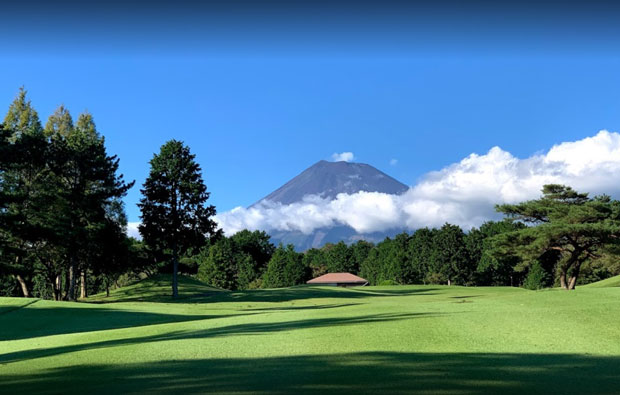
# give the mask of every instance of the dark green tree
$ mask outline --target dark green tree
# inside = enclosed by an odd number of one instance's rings
[[[471,284],[473,272],[475,268],[468,256],[464,240],[464,233],[459,226],[446,223],[439,229],[434,238],[433,249],[433,253],[431,259],[432,270],[438,275],[440,279],[450,285],[455,282],[465,285]]]
[[[309,270],[303,265],[302,254],[295,252],[293,245],[290,244],[285,247],[281,245],[277,247],[269,263],[263,279],[263,288],[272,288],[287,287],[302,284],[309,276]]]
[[[270,240],[270,236],[263,231],[255,231],[243,230],[230,237],[235,246],[238,256],[235,260],[238,266],[237,289],[247,289],[250,285],[260,279],[265,271],[268,263],[275,250],[275,246]]]
[[[88,260],[85,259],[92,244],[93,234],[97,234],[99,230],[108,226],[107,216],[110,208],[116,204],[134,184],[125,182],[122,175],[118,175],[119,159],[115,156],[109,156],[106,151],[104,140],[96,131],[91,118],[92,130],[74,128],[71,118],[67,110],[62,107],[48,120],[48,125],[56,125],[49,130],[52,150],[50,166],[59,186],[58,195],[59,203],[57,213],[61,225],[57,227],[62,233],[61,244],[67,258],[66,283],[66,299],[73,300],[76,296],[77,273],[84,273],[88,268]]]
[[[400,284],[411,284],[417,281],[416,273],[410,253],[409,245],[411,237],[405,231],[396,235],[392,241],[390,254],[388,260],[388,279],[396,282]]]
[[[618,245],[620,238],[620,202],[613,200],[606,196],[589,197],[587,193],[580,193],[567,186],[554,184],[543,186],[542,198],[517,204],[506,204],[496,206],[497,211],[504,213],[512,221],[525,223],[531,225],[522,229],[497,235],[495,239],[496,252],[500,255],[514,254],[520,258],[524,265],[531,265],[538,261],[546,253],[554,252],[558,254],[557,268],[561,287],[567,290],[575,289],[582,265],[589,261],[599,259],[610,249]]]
[[[237,289],[236,279],[238,267],[237,259],[248,257],[240,254],[231,238],[223,237],[216,241],[213,245],[201,249],[198,258],[199,265],[198,276],[201,281],[213,286],[225,289]]]
[[[309,269],[312,279],[328,273],[327,260],[326,262],[325,251],[322,249],[312,248],[304,252],[303,261],[303,265]]]
[[[326,245],[324,248],[326,261],[328,272],[332,273],[353,272],[357,272],[352,252],[343,240],[335,244]]]
[[[430,263],[433,255],[434,242],[434,238],[437,232],[437,229],[421,228],[414,232],[409,241],[408,249],[412,268],[412,273],[419,282],[425,283],[428,281],[427,276],[431,271]]]
[[[377,285],[385,281],[395,281],[391,276],[391,259],[393,240],[387,237],[383,241],[379,242],[369,253],[368,256],[360,268],[360,276],[368,280],[371,285]]]
[[[204,245],[206,238],[216,235],[216,224],[212,219],[216,212],[214,206],[205,204],[210,195],[203,181],[200,168],[189,148],[179,141],[171,140],[162,146],[159,154],[156,154],[150,162],[151,168],[150,173],[141,191],[143,196],[139,204],[142,222],[139,229],[144,240],[150,248],[169,251],[171,257],[173,271],[172,292],[173,298],[178,296],[177,276],[178,268],[178,259],[187,249]]]
[[[524,228],[526,226],[519,222],[503,221],[488,221],[481,225],[479,229],[473,229],[465,236],[465,242],[469,258],[476,267],[476,271],[475,276],[477,285],[488,285],[511,286],[519,284],[523,276],[522,272],[515,270],[520,262],[519,258],[512,254],[508,254],[501,256],[493,254],[493,237],[500,234],[513,231]]]
[[[363,263],[366,259],[374,246],[373,243],[364,240],[360,240],[349,247],[352,257],[352,268],[351,273],[358,274]]]
[[[42,246],[46,236],[45,231],[49,223],[46,217],[52,213],[49,209],[49,203],[54,200],[55,191],[52,178],[46,164],[49,154],[48,142],[40,131],[35,128],[25,128],[21,134],[2,128],[0,132],[0,238],[4,247],[2,258],[5,267],[10,269],[11,274],[19,283],[24,296],[30,296],[31,281],[34,275],[35,252]]]

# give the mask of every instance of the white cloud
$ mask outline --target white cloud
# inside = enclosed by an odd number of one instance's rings
[[[398,162],[398,160],[396,159],[391,159],[389,162],[390,165],[392,166],[396,166]]]
[[[133,237],[139,240],[143,239],[142,238],[138,230],[138,226],[140,225],[140,222],[128,222],[127,225],[127,235],[131,237]]]
[[[342,161],[349,162],[353,160],[355,155],[351,152],[343,152],[341,153],[336,153],[332,154],[332,160],[337,162],[338,161]]]
[[[301,202],[288,205],[265,202],[251,208],[238,207],[231,211],[220,214],[215,218],[228,235],[245,228],[267,230],[297,230],[309,234],[316,228],[337,225],[349,225],[361,233],[397,228],[415,229],[425,226],[440,226],[446,222],[457,224],[466,229],[476,226],[487,220],[501,218],[494,210],[494,204],[522,201],[539,197],[543,184],[554,183],[568,184],[578,190],[597,194],[606,193],[620,199],[620,134],[603,130],[594,136],[572,142],[566,142],[553,146],[548,152],[521,159],[498,147],[493,147],[485,155],[473,154],[438,171],[429,173],[402,195],[397,196],[380,193],[362,192],[350,195],[340,194],[332,201],[315,196],[308,196]]]

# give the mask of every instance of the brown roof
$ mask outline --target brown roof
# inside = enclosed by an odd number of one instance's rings
[[[367,280],[349,273],[330,273],[318,277],[314,279],[307,281],[308,284],[313,284],[336,283],[357,283],[364,284],[368,282]]]

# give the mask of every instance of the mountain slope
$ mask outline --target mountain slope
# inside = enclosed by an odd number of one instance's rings
[[[264,201],[271,201],[286,205],[299,202],[307,195],[317,195],[330,200],[335,199],[339,193],[353,194],[361,191],[394,194],[401,194],[408,190],[407,186],[390,176],[367,164],[344,162],[330,162],[322,160],[316,163],[267,196],[257,202],[253,206]],[[317,229],[308,235],[298,231],[269,230],[273,243],[293,244],[298,251],[302,251],[315,247],[319,247],[327,243],[336,243],[340,241],[344,241],[349,244],[361,240],[376,242],[383,240],[386,236],[393,236],[401,230],[395,229],[385,232],[376,232],[364,234],[359,234],[351,227],[343,225]]]
[[[330,162],[322,160],[316,163],[258,202],[267,200],[284,204],[289,204],[300,201],[307,195],[319,195],[324,198],[333,199],[340,193],[352,194],[360,191],[375,192],[381,192],[391,194],[400,194],[406,191],[408,187],[390,176],[369,165],[361,163],[337,162]]]

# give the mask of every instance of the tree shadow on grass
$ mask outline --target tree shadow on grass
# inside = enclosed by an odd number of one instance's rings
[[[345,307],[361,305],[361,303],[345,303],[341,304],[327,304],[319,305],[297,306],[286,306],[266,307],[248,308],[240,309],[240,311],[288,311],[311,310],[318,310],[338,308]]]
[[[585,393],[608,394],[618,393],[620,378],[618,373],[619,357],[548,354],[467,354],[369,352],[334,355],[309,355],[244,359],[240,358],[180,360],[167,360],[149,363],[130,363],[66,366],[27,375],[4,375],[0,372],[0,392],[9,394],[30,393],[58,393],[59,388],[66,394],[126,393],[213,393],[300,394],[311,393],[332,394],[408,394],[423,393],[466,394],[483,393],[514,394]]]
[[[297,286],[297,287],[274,289],[269,289],[214,293],[206,295],[202,301],[207,302],[284,302],[298,300],[326,298],[337,299],[356,299],[374,297],[407,296],[416,295],[433,295],[434,288],[391,290],[370,290],[362,287],[354,288],[343,288],[320,286]]]
[[[29,360],[80,351],[136,344],[140,344],[173,340],[204,339],[230,336],[247,335],[258,335],[285,331],[325,327],[392,321],[436,316],[441,314],[435,313],[409,313],[405,314],[381,314],[342,318],[338,317],[261,323],[250,323],[238,324],[199,330],[191,330],[175,331],[149,336],[126,338],[48,348],[30,349],[8,353],[0,354],[0,364]]]
[[[0,315],[0,341],[25,339],[44,336],[116,329],[149,325],[200,320],[236,316],[234,315],[183,315],[112,309],[97,306],[85,307],[71,307],[59,303],[58,307],[30,308],[22,308]]]
[[[212,287],[192,277],[181,275],[178,276],[179,285],[178,289],[179,295],[176,299],[171,297],[171,288],[172,280],[171,275],[159,274],[112,291],[109,297],[104,294],[93,295],[81,301],[85,302],[99,304],[125,302],[147,302],[170,303],[183,303],[196,298],[229,291]]]

